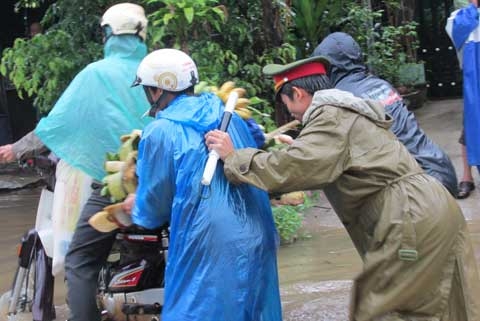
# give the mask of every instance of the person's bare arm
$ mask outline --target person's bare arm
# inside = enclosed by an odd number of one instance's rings
[[[42,152],[47,149],[41,140],[37,137],[33,131],[27,134],[15,143],[2,146],[0,146],[0,162],[3,163],[11,162],[22,158],[31,156],[36,152]]]

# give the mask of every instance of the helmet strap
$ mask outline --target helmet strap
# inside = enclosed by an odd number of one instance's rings
[[[150,90],[149,88],[145,86],[144,89],[147,96],[147,98],[150,103],[151,107],[148,113],[149,117],[155,117],[156,113],[161,110],[165,109],[165,107],[161,109],[160,110],[159,104],[167,98],[167,92],[163,89],[162,93],[158,99],[154,101],[151,95]]]
[[[106,25],[103,29],[104,41],[105,44],[108,40],[113,34],[112,28],[110,26]]]
[[[143,29],[142,23],[140,22],[139,21],[136,27],[136,31],[135,35],[139,37],[143,40],[143,39],[140,35],[140,33]]]

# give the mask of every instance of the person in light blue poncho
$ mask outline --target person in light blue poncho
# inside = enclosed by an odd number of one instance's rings
[[[35,136],[61,159],[57,171],[57,181],[54,198],[63,191],[65,195],[62,206],[56,206],[54,199],[54,208],[59,208],[59,220],[65,220],[66,210],[74,207],[71,201],[75,199],[83,199],[75,207],[79,214],[71,224],[76,229],[59,245],[59,250],[67,250],[65,260],[65,273],[68,286],[67,298],[69,303],[71,321],[98,321],[102,318],[96,304],[96,300],[98,273],[110,250],[116,233],[102,233],[95,230],[87,223],[91,216],[111,203],[108,197],[100,195],[101,181],[106,174],[104,164],[106,153],[117,151],[121,143],[119,137],[136,129],[142,129],[151,120],[143,116],[148,108],[148,103],[141,88],[131,89],[131,78],[147,51],[145,43],[147,20],[142,7],[131,3],[121,3],[111,7],[103,14],[101,23],[104,33],[104,58],[85,67],[71,82],[47,117],[40,121],[34,132]],[[88,190],[81,194],[79,186],[87,186]]]
[[[97,283],[98,273],[110,250],[116,233],[99,233],[88,224],[89,217],[112,203],[109,198],[100,195],[101,180],[105,175],[104,164],[106,153],[117,151],[120,146],[120,136],[130,133],[133,129],[142,129],[151,119],[143,117],[148,107],[148,102],[141,88],[130,89],[131,79],[142,59],[147,53],[145,42],[148,21],[141,6],[130,3],[120,3],[111,7],[104,13],[100,24],[104,33],[104,58],[88,65],[75,77],[61,96],[47,117],[43,118],[32,132],[13,144],[0,146],[0,162],[18,159],[46,147],[60,158],[56,171],[56,181],[52,212],[53,230],[53,262],[52,273],[56,275],[63,271],[64,263],[68,288],[67,295],[71,314],[70,321],[99,321],[101,316],[96,304]],[[34,315],[35,320],[40,319]]]
[[[152,106],[150,114],[155,116],[155,120],[144,129],[139,145],[137,172],[139,181],[132,213],[133,223],[149,229],[157,228],[166,223],[170,223],[170,237],[169,256],[165,274],[165,301],[161,317],[163,321],[277,321],[282,320],[276,257],[278,238],[267,193],[247,184],[234,185],[227,182],[220,163],[209,187],[201,185],[202,173],[209,153],[204,142],[205,133],[219,126],[225,106],[216,95],[209,93],[194,96],[193,87],[198,81],[198,74],[195,62],[186,54],[176,49],[162,49],[153,52],[144,58],[138,69],[135,85],[142,85]],[[256,147],[255,142],[244,121],[234,113],[228,131],[237,147]]]

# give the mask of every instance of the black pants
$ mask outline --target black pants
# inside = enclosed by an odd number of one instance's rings
[[[68,288],[67,293],[68,305],[70,309],[70,321],[99,321],[101,318],[100,312],[97,307],[96,300],[98,275],[102,265],[106,260],[113,244],[116,232],[104,233],[99,232],[91,227],[88,222],[89,218],[106,206],[111,204],[109,198],[100,195],[101,186],[93,184],[94,189],[91,196],[85,205],[81,214],[68,251],[65,260],[65,267],[67,286]]]

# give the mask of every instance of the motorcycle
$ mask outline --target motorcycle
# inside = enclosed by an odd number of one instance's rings
[[[99,274],[97,302],[103,321],[159,321],[164,301],[164,273],[168,255],[169,231],[167,226],[152,231],[133,226],[119,231],[109,255]],[[11,289],[0,297],[0,321],[20,321],[30,314],[28,318],[39,321],[53,321],[56,317],[54,302],[51,249],[52,245],[51,233],[38,226],[38,215],[49,208],[53,195],[54,179],[54,165],[42,156],[28,162],[28,166],[34,166],[46,176],[46,185],[43,189],[39,204],[36,227],[27,231],[21,240],[18,250],[18,266],[13,281]]]
[[[168,255],[169,232],[167,226],[155,231],[145,230],[134,226],[118,233],[111,251],[106,263],[101,270],[99,276],[97,301],[104,321],[159,321],[164,301],[164,273]]]

